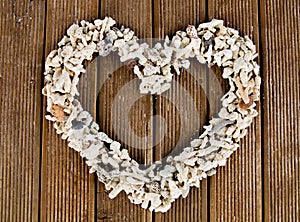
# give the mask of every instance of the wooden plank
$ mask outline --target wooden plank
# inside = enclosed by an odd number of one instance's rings
[[[285,1],[272,1],[260,1],[261,11],[260,15],[261,21],[261,35],[262,49],[261,47],[263,61],[262,68],[264,77],[263,86],[264,101],[263,106],[263,131],[264,175],[264,217],[265,221],[300,221],[300,192],[299,188],[300,180],[300,154],[299,149],[300,145],[299,141],[300,135],[299,106],[300,98],[299,87],[300,83],[299,76],[299,71],[300,65],[299,58],[300,54],[299,34],[300,2],[291,0]]]
[[[111,201],[100,183],[97,195],[97,215],[95,215],[95,179],[93,175],[88,175],[88,169],[77,153],[69,149],[60,137],[56,135],[52,125],[45,120],[41,111],[42,101],[41,91],[42,83],[43,50],[47,55],[56,45],[65,32],[67,27],[78,19],[90,19],[98,17],[98,1],[88,5],[79,2],[47,1],[46,38],[44,42],[45,1],[34,1],[30,7],[24,2],[17,0],[13,8],[13,2],[3,1],[0,10],[1,21],[0,26],[1,33],[0,56],[2,67],[0,71],[0,114],[2,118],[0,124],[0,221],[38,221],[40,216],[41,221],[91,221],[97,216],[98,221],[152,221],[151,214],[130,203],[124,193]],[[226,167],[219,168],[217,174],[208,180],[203,180],[201,189],[193,189],[188,198],[177,201],[168,213],[153,215],[155,221],[262,221],[299,221],[300,198],[299,191],[300,177],[299,156],[299,66],[299,1],[260,1],[260,29],[258,25],[258,8],[257,1],[227,1],[215,0],[208,2],[208,17],[225,19],[226,25],[239,29],[241,33],[250,35],[258,46],[258,31],[261,30],[261,72],[263,79],[263,99],[261,113],[249,130],[250,134],[241,142],[241,147],[230,159]],[[177,30],[185,28],[188,23],[197,24],[205,20],[205,2],[162,1],[154,0],[154,28],[152,32],[151,1],[141,2],[102,1],[100,14],[113,16],[121,23],[134,28],[141,37],[162,37],[166,34],[172,35]],[[122,130],[114,129],[108,111],[119,91],[135,77],[131,73],[120,67],[114,56],[90,66],[89,73],[80,80],[81,100],[87,110],[98,116],[102,128],[112,136],[117,139]],[[181,123],[179,116],[182,105],[177,108],[166,99],[184,98],[182,94],[167,92],[167,96],[156,99],[154,114],[164,116],[166,126],[171,130],[165,134],[165,138],[156,148],[155,157],[159,159],[165,156],[176,145],[183,146],[189,138],[179,138]],[[205,113],[211,108],[211,114],[216,113],[218,109],[216,91],[212,88],[217,82],[211,78],[213,72],[220,78],[217,68],[210,73],[209,85],[210,107],[203,106],[205,86],[201,90],[193,75],[198,72],[204,73],[204,69],[192,64],[191,70],[174,79],[191,94],[196,103],[196,107],[199,111],[200,130],[206,119]],[[147,96],[133,105],[129,120],[134,132],[140,135],[152,135],[151,128],[157,129],[149,122],[153,103],[151,97]],[[100,91],[100,101],[104,98],[108,102],[96,112],[96,85],[90,83],[97,83],[96,72],[101,75],[113,72],[111,77]],[[130,148],[131,155],[141,162],[151,163],[153,153]],[[185,129],[194,136],[192,122],[188,122]],[[39,206],[40,170],[42,164],[41,194],[41,206]],[[40,157],[41,135],[43,136],[42,163]],[[200,85],[208,83],[207,78],[201,77]],[[115,110],[113,116],[119,116],[122,110]],[[221,81],[221,86],[226,90],[226,84]],[[134,144],[138,144],[138,140],[129,140]],[[210,196],[206,196],[208,183]],[[134,88],[138,88],[138,81],[133,84]],[[44,123],[41,130],[41,116]],[[155,136],[160,137],[162,132]],[[263,133],[261,142],[261,129]]]
[[[152,99],[151,94],[140,98],[139,87],[139,81],[135,75],[124,67],[119,61],[119,55],[111,55],[100,59],[99,106],[99,115],[100,129],[107,133],[110,137],[119,141],[123,147],[129,149],[130,156],[140,163],[152,163],[152,123],[151,119],[152,113]],[[119,25],[124,25],[131,28],[141,38],[152,38],[152,15],[151,0],[131,1],[103,0],[101,3],[101,18],[107,15],[113,17]],[[98,221],[152,221],[152,216],[150,211],[141,208],[140,205],[135,205],[130,202],[124,192],[120,194],[113,200],[109,199],[108,194],[102,183],[98,183],[97,208],[97,217]],[[140,139],[144,136],[147,136],[147,141]]]
[[[240,141],[240,147],[229,159],[225,167],[218,167],[217,174],[209,179],[210,191],[210,198],[209,217],[211,221],[262,221],[262,179],[261,166],[262,162],[261,143],[261,129],[260,125],[261,117],[257,116],[248,131],[248,135]],[[221,0],[216,0],[212,1],[208,1],[208,14],[209,20],[214,18],[223,19],[225,25],[239,30],[241,36],[247,35],[253,40],[257,47],[257,51],[259,51],[259,35],[258,12],[258,6],[257,1],[251,1],[249,0],[243,1],[230,0],[225,2]],[[225,93],[228,89],[228,83],[221,78],[220,68],[210,69],[209,78],[209,98],[211,115],[216,115],[220,107],[220,99],[224,93],[219,94],[219,84]],[[258,103],[258,110],[260,106]]]
[[[165,121],[156,121],[154,127],[156,137],[155,141],[160,141],[155,147],[155,159],[158,160],[165,158],[173,149],[178,150],[189,145],[190,139],[199,136],[207,119],[207,102],[205,93],[206,89],[206,77],[207,71],[206,66],[201,65],[196,61],[192,60],[190,69],[182,72],[180,76],[176,76],[173,81],[171,89],[160,96],[156,96],[155,105],[155,114],[161,117]],[[166,35],[173,36],[177,30],[185,30],[188,24],[196,25],[205,21],[206,13],[206,5],[205,1],[187,1],[181,0],[176,2],[169,0],[154,0],[154,34],[156,38],[164,39]],[[207,221],[207,180],[202,180],[200,188],[192,188],[187,198],[181,198],[177,200],[172,204],[172,208],[166,213],[155,213],[155,221]]]
[[[41,214],[41,221],[93,221],[95,217],[95,176],[88,173],[88,168],[78,153],[67,147],[67,143],[54,131],[53,124],[44,119],[43,131],[42,168],[41,206],[40,210]],[[46,35],[46,42],[45,49],[46,55],[52,50],[57,48],[57,44],[66,32],[67,28],[72,24],[80,21],[83,19],[91,21],[98,17],[98,0],[94,0],[88,3],[77,1],[68,1],[56,0],[47,2]],[[80,97],[83,107],[96,117],[96,84],[97,64],[93,63],[88,69],[87,74],[83,76],[79,84]]]
[[[0,48],[0,59],[1,63],[0,76],[0,90],[1,94],[0,101],[0,145],[1,143],[0,153],[0,221],[38,221],[39,198],[40,152],[40,129],[41,123],[40,119],[41,111],[41,82],[43,51],[45,5],[44,1],[37,1],[29,5],[23,1],[2,1],[0,8],[0,33],[1,37]]]

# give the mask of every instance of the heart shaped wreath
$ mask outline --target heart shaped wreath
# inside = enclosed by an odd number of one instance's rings
[[[225,165],[227,159],[239,146],[238,141],[246,135],[248,127],[257,114],[255,101],[259,101],[259,90],[261,81],[258,75],[259,67],[254,60],[257,56],[255,45],[248,37],[240,37],[237,30],[223,26],[223,20],[215,20],[201,24],[197,27],[189,25],[185,31],[177,31],[175,36],[170,39],[166,37],[163,45],[159,43],[152,49],[147,43],[140,44],[133,31],[125,27],[118,28],[112,18],[107,17],[103,20],[97,19],[92,23],[85,21],[71,25],[67,31],[67,35],[58,43],[58,49],[53,51],[48,55],[45,66],[45,86],[42,93],[47,97],[47,119],[54,122],[54,127],[58,134],[62,134],[62,139],[68,139],[68,146],[79,152],[90,168],[90,173],[96,172],[99,180],[105,184],[106,189],[110,190],[109,197],[114,199],[123,189],[131,202],[156,211],[165,212],[170,208],[173,201],[181,196],[186,197],[192,186],[199,187],[200,180],[215,173],[216,167]],[[113,51],[117,51],[122,62],[136,60],[133,71],[141,80],[140,89],[141,93],[159,94],[169,89],[174,69],[178,75],[181,68],[189,69],[189,58],[194,57],[201,63],[205,63],[211,66],[215,64],[221,68],[223,78],[229,81],[230,89],[222,98],[222,107],[217,116],[211,119],[200,137],[191,141],[190,146],[183,149],[178,156],[169,156],[163,161],[157,161],[142,170],[139,164],[128,156],[128,149],[122,149],[120,143],[111,139],[103,132],[99,132],[99,127],[88,112],[84,111],[79,101],[75,98],[79,93],[76,87],[81,74],[85,73],[85,60],[92,60],[94,53],[105,56]]]

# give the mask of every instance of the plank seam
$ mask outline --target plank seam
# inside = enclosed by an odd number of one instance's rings
[[[206,190],[206,202],[207,206],[206,213],[206,219],[208,222],[211,221],[210,215],[211,211],[210,209],[211,199],[210,195],[211,189],[211,178],[209,177],[207,177]],[[206,104],[207,110],[206,117],[206,121],[209,121],[209,115],[210,111],[209,106],[209,99],[208,101],[209,95],[209,69],[210,68],[206,67],[206,88],[205,92],[206,96]],[[209,0],[206,0],[205,3],[205,22],[207,22],[209,18]]]
[[[97,65],[96,86],[96,92],[98,95],[98,97],[96,93],[96,110],[95,116],[97,124],[98,123],[100,123],[100,116],[97,114],[100,112],[98,104],[99,104],[100,96],[100,89],[98,92],[98,72],[100,69],[100,60],[97,56],[96,61],[97,59]],[[98,179],[96,174],[94,174],[94,178],[95,184],[94,183],[95,188],[94,193],[95,197],[94,195],[94,221],[97,222],[98,220],[98,197],[97,199],[98,191]],[[98,3],[98,18],[101,18],[101,0],[99,0]]]
[[[39,189],[38,214],[38,221],[41,221],[41,206],[42,188],[42,171],[43,157],[42,159],[43,151],[43,142],[44,136],[43,132],[44,128],[43,129],[44,121],[44,97],[40,91],[41,101],[41,105],[40,110],[41,114],[40,133],[40,160],[39,179]],[[43,73],[45,69],[46,51],[46,41],[47,21],[47,0],[46,0],[44,4],[45,4],[44,23],[44,36],[43,45],[42,60],[42,64],[41,83],[41,90],[44,86],[44,77]]]
[[[262,75],[264,67],[263,66],[263,53],[262,34],[262,30],[261,25],[262,27],[261,9],[260,0],[257,0],[258,16],[258,32],[259,39],[258,37],[259,52],[260,74],[262,81],[262,83],[260,87],[260,119],[260,125],[264,127],[264,107],[263,105],[265,101],[264,100],[264,83],[263,85],[264,77]],[[265,130],[261,130],[260,134],[261,138],[261,173],[261,179],[262,177],[261,184],[261,190],[262,188],[261,195],[262,206],[261,213],[261,218],[263,222],[265,221],[265,211],[264,213],[265,206],[264,183],[265,185],[264,177],[265,173],[264,166],[265,163],[264,158],[265,155],[264,150],[264,140]]]
[[[156,131],[155,133],[156,126],[157,122],[156,124],[155,118],[152,118],[152,161],[150,162],[154,162],[155,160],[155,151],[154,144],[156,140]],[[155,14],[155,10],[156,0],[152,0],[151,3],[152,10],[151,8],[151,12],[152,31],[151,38],[155,38],[155,20],[154,22]],[[152,95],[152,117],[156,115],[156,96],[154,95]],[[152,222],[155,222],[155,214],[153,211],[151,214],[151,218]],[[151,43],[154,44],[154,43],[155,42]]]
[[[211,199],[210,194],[211,190],[210,188],[211,184],[210,177],[207,177],[206,192],[206,196],[207,200],[206,201],[207,207],[206,211],[207,215],[207,221],[210,222],[211,220],[210,215],[211,211],[210,209]],[[209,99],[208,101],[209,95],[209,68],[206,67],[206,102],[207,112],[206,117],[206,121],[209,121]],[[208,8],[209,0],[206,0],[205,3],[205,21],[207,22],[209,18],[208,16],[209,12],[208,14],[209,6]]]

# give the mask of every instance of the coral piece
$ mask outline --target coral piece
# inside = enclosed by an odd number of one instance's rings
[[[225,27],[222,20],[215,20],[195,26],[188,26],[186,31],[178,31],[170,40],[167,36],[164,44],[157,43],[152,49],[145,43],[140,44],[133,31],[124,27],[118,28],[112,18],[107,17],[102,20],[98,19],[93,22],[82,21],[78,24],[73,24],[59,43],[57,50],[53,50],[47,57],[45,67],[45,86],[42,93],[47,97],[47,113],[46,118],[54,123],[54,127],[59,135],[68,141],[69,146],[80,153],[85,159],[91,173],[96,172],[99,180],[105,184],[106,189],[110,191],[109,197],[114,199],[122,190],[126,193],[131,202],[154,211],[166,212],[171,207],[171,203],[181,196],[186,197],[192,185],[198,187],[200,180],[216,173],[216,167],[225,165],[227,159],[239,146],[239,141],[247,132],[247,128],[257,114],[255,103],[259,98],[259,90],[261,81],[258,75],[259,67],[254,60],[257,56],[255,46],[248,36],[241,37],[236,30]],[[98,53],[103,57],[113,51],[117,51],[120,57],[121,62],[127,62],[127,69],[132,69],[141,81],[140,88],[141,93],[161,94],[170,88],[172,79],[174,74],[180,74],[180,69],[188,69],[190,64],[188,59],[194,57],[201,63],[207,63],[210,67],[216,65],[221,68],[223,78],[228,80],[230,88],[221,100],[222,106],[217,117],[212,118],[201,135],[190,142],[190,147],[186,147],[176,156],[168,156],[164,162],[157,161],[142,171],[139,164],[128,155],[128,150],[121,147],[120,143],[111,139],[103,132],[99,132],[99,127],[90,114],[82,109],[80,102],[74,97],[79,94],[77,87],[80,75],[85,73],[85,60],[92,60],[94,54]]]

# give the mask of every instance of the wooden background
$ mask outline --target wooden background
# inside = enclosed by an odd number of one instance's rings
[[[0,74],[0,221],[164,221],[300,221],[300,162],[299,139],[300,135],[299,112],[299,50],[299,27],[300,5],[299,0],[177,0],[132,0],[128,1],[106,0],[81,1],[77,0],[41,0],[37,1],[1,0],[0,8],[1,24],[0,59],[1,63]],[[248,34],[257,45],[262,78],[261,99],[259,106],[260,115],[256,118],[247,136],[242,140],[240,149],[230,158],[226,166],[219,168],[217,174],[201,182],[201,189],[193,189],[187,198],[176,201],[169,212],[155,214],[130,203],[123,193],[111,200],[101,184],[96,182],[95,175],[90,175],[83,161],[75,151],[68,149],[65,142],[55,132],[51,123],[45,120],[45,100],[41,94],[45,58],[65,33],[68,26],[83,19],[91,21],[96,18],[102,18],[107,15],[112,16],[120,23],[130,27],[142,38],[162,38],[166,35],[171,35],[190,24],[198,24],[214,18],[223,19],[227,25],[239,30],[242,35]],[[140,150],[130,148],[130,154],[140,162],[150,162],[164,157],[176,144],[184,145],[208,120],[218,109],[218,96],[213,87],[217,82],[212,71],[193,63],[190,73],[202,73],[198,83],[187,71],[176,79],[190,94],[198,111],[198,115],[183,119],[184,123],[179,119],[181,109],[190,107],[177,107],[162,96],[145,96],[136,102],[130,112],[130,125],[137,134],[147,135],[151,138],[163,136],[163,140],[152,149]],[[80,84],[81,96],[85,108],[91,112],[110,137],[117,138],[118,129],[112,127],[112,114],[122,120],[122,110],[110,111],[111,105],[121,87],[136,77],[123,67],[110,74],[118,63],[112,56],[98,61],[89,70],[91,80],[96,84],[87,86],[83,80]],[[163,117],[168,130],[164,135],[154,135],[153,131],[159,127],[155,121],[150,121],[152,115],[159,115]],[[98,96],[96,89],[103,75],[112,74],[102,87]],[[170,99],[182,98],[181,94],[173,90],[166,93]],[[192,133],[182,140],[177,140],[183,126],[186,133]],[[200,126],[194,130],[193,122],[195,117],[199,118]],[[226,89],[226,84],[222,81],[222,86]],[[100,106],[99,101],[106,104]],[[137,91],[138,80],[135,84]]]

